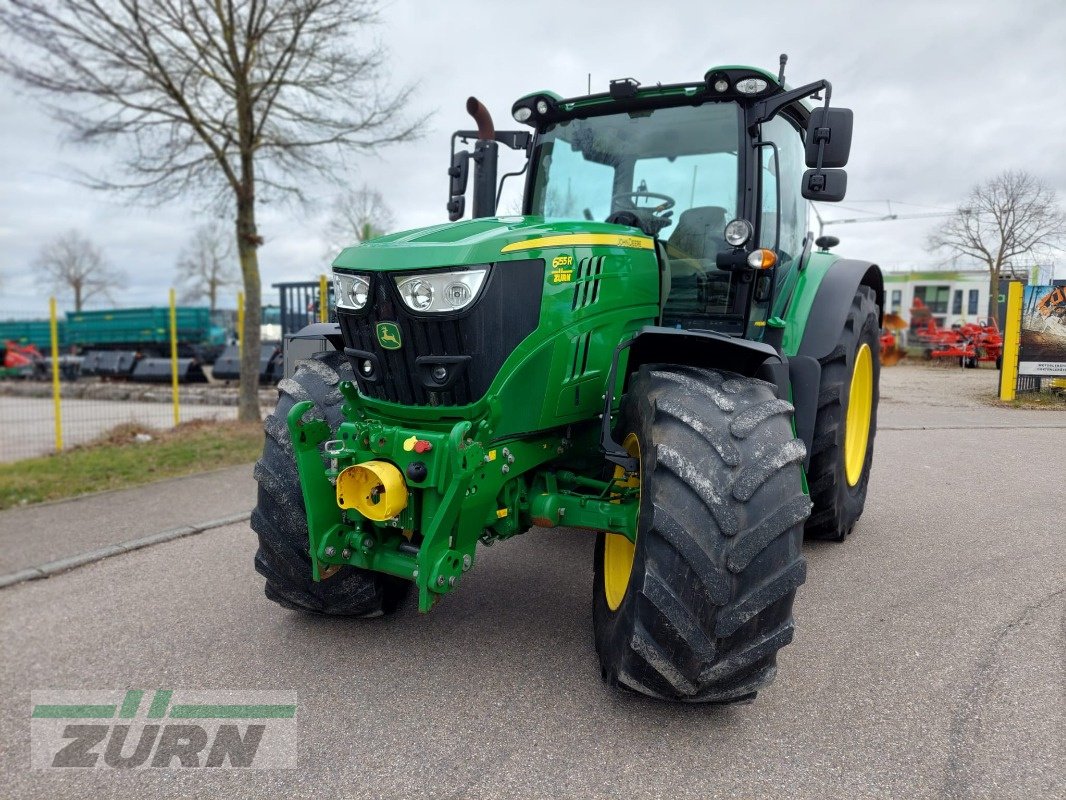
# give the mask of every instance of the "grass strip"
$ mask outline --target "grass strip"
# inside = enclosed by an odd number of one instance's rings
[[[262,425],[255,423],[192,421],[170,430],[161,431],[138,425],[121,425],[89,444],[74,447],[57,454],[0,464],[0,510],[106,490],[123,489],[165,478],[177,477],[254,461],[262,449]]]

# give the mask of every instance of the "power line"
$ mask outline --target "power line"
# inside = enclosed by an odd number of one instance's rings
[[[866,203],[870,204],[877,203],[884,203],[890,206],[894,204],[919,208],[924,208],[945,211],[950,211],[954,210],[953,208],[934,205],[920,204],[902,201],[885,199],[877,200],[853,200],[848,203]]]
[[[810,204],[819,223],[819,237],[823,234],[825,225],[836,224],[859,224],[864,223],[924,219],[950,216],[956,213],[955,211],[929,212],[917,214],[900,214],[890,213],[886,215],[848,218],[823,219],[815,203]]]

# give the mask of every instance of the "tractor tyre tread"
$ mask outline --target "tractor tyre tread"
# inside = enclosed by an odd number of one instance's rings
[[[639,693],[671,701],[725,703],[747,700],[774,678],[777,651],[793,638],[792,602],[805,576],[801,531],[811,505],[803,489],[801,466],[806,450],[791,430],[792,405],[777,399],[773,385],[727,372],[667,365],[642,365],[622,403],[622,433],[636,432],[641,445],[641,504],[633,569],[627,590],[617,610],[610,610],[603,587],[604,534],[600,533],[595,567],[594,622],[596,645],[605,681]]]
[[[251,515],[251,526],[258,536],[259,544],[254,561],[255,568],[266,580],[264,591],[267,598],[286,608],[325,615],[375,617],[395,611],[409,591],[410,583],[394,577],[346,566],[320,582],[313,582],[305,507],[287,422],[288,413],[297,402],[309,400],[315,404],[310,414],[324,420],[334,431],[343,419],[341,408],[343,398],[337,387],[342,380],[355,380],[350,365],[341,353],[330,350],[298,363],[295,375],[279,382],[277,407],[264,421],[264,450],[253,471],[258,487],[257,504]]]
[[[822,368],[816,420],[807,477],[813,510],[805,526],[805,533],[808,538],[841,541],[848,535],[863,512],[872,462],[879,394],[880,350],[878,312],[874,290],[861,285],[854,297],[836,347],[827,355],[819,360]],[[863,342],[870,347],[873,364],[873,401],[865,462],[860,478],[854,487],[847,485],[844,469],[844,442],[851,376],[856,353]]]

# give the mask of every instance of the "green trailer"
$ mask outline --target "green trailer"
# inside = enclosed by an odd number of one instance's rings
[[[697,81],[668,85],[613,80],[605,93],[569,98],[542,91],[518,99],[511,114],[530,131],[495,131],[488,113],[473,97],[467,106],[479,127],[454,136],[448,224],[397,233],[346,249],[332,262],[338,324],[310,325],[300,336],[323,337],[330,346],[282,382],[256,471],[260,494],[251,522],[261,541],[254,563],[266,579],[266,596],[286,607],[361,618],[390,614],[412,590],[423,612],[457,591],[484,547],[539,527],[594,532],[593,576],[593,633],[604,680],[645,695],[694,702],[732,702],[750,697],[775,674],[776,654],[793,636],[792,602],[807,573],[801,547],[804,535],[843,540],[864,510],[876,428],[882,276],[871,262],[839,258],[807,231],[807,201],[844,198],[852,112],[830,106],[831,85],[823,79],[791,90],[781,74],[740,66],[715,67]],[[501,144],[528,155],[522,215],[497,216],[497,152]],[[473,219],[462,220],[469,177],[473,182]],[[456,141],[472,141],[474,150],[454,152]]]
[[[65,342],[83,348],[111,348],[165,350],[170,345],[170,307],[162,306],[66,312]],[[206,307],[178,306],[176,310],[177,335],[180,343],[224,344],[219,328],[212,325],[210,310]]]
[[[50,324],[48,319],[37,319],[33,320],[0,320],[0,345],[10,341],[18,345],[33,345],[43,353],[48,351],[51,346]],[[63,321],[59,321],[59,335],[62,343],[65,325]]]

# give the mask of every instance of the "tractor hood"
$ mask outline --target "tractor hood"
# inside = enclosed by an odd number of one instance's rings
[[[530,257],[531,248],[512,248],[513,254],[507,253],[506,247],[532,240],[545,239],[544,247],[566,242],[552,242],[550,238],[583,235],[594,237],[611,237],[624,242],[640,242],[636,246],[650,249],[652,240],[636,228],[599,222],[549,219],[535,215],[473,219],[390,234],[344,250],[334,260],[333,267],[346,270],[379,271],[442,267],[495,262],[504,254],[506,260]]]

